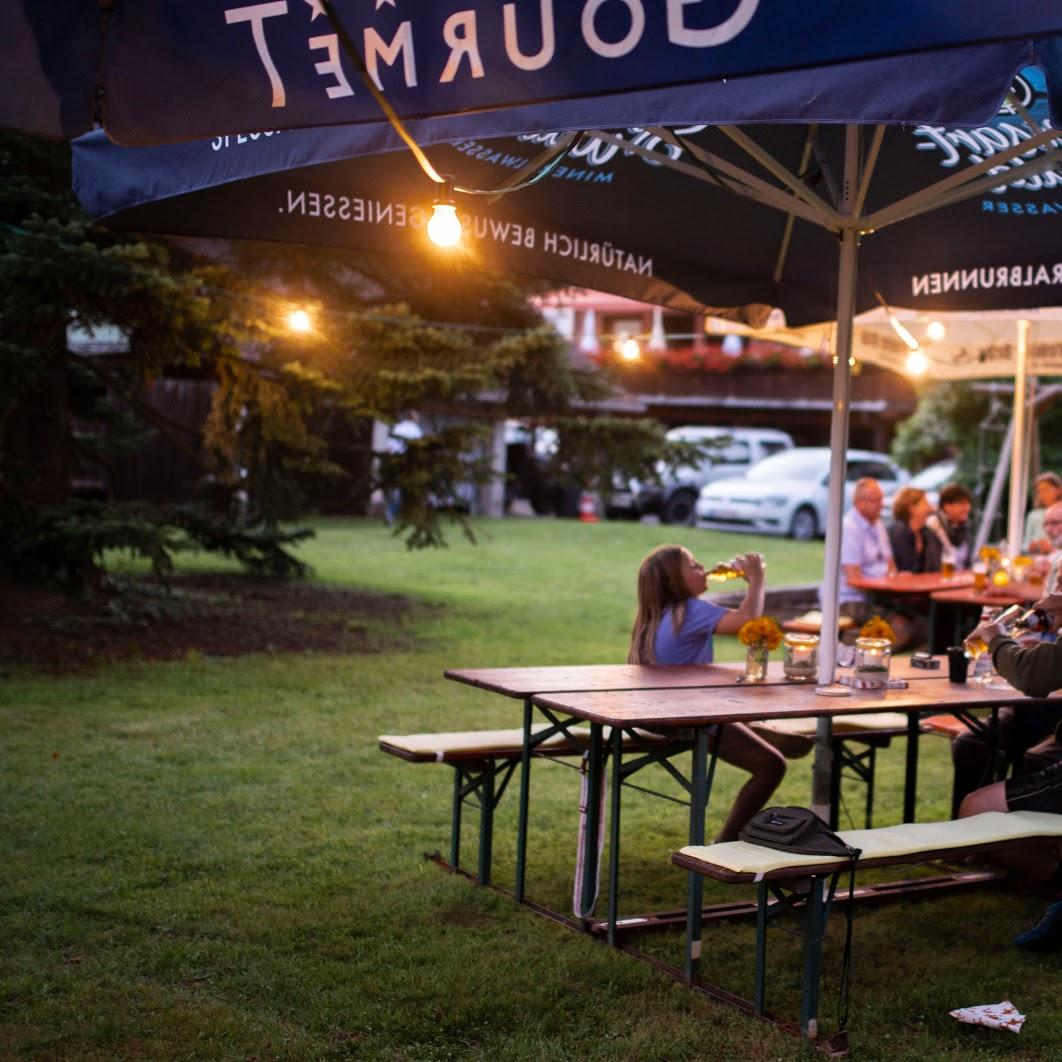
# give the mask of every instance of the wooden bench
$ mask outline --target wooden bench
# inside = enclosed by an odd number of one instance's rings
[[[822,613],[818,610],[813,610],[792,619],[784,621],[782,625],[783,630],[794,633],[821,635]],[[840,615],[838,619],[838,637],[842,636],[846,632],[856,626],[856,621],[850,616]]]
[[[757,1014],[765,1013],[766,930],[769,919],[794,908],[803,914],[804,966],[800,1027],[811,1040],[817,1037],[821,944],[839,880],[850,868],[850,860],[784,852],[741,841],[686,847],[671,856],[674,864],[690,872],[690,901],[687,920],[686,971],[688,980],[698,981],[701,941],[701,906],[693,902],[695,877],[702,875],[731,884],[757,884],[757,921],[755,955],[755,995],[751,1005]],[[959,859],[966,856],[1037,845],[1062,839],[1062,815],[1033,812],[990,812],[968,818],[934,823],[910,823],[869,830],[838,831],[846,843],[863,851],[855,870],[917,863],[942,858]]]
[[[450,864],[455,870],[460,868],[462,811],[465,804],[476,806],[481,814],[477,877],[479,884],[489,884],[491,871],[494,812],[522,756],[523,729],[494,730],[381,736],[378,740],[380,750],[409,762],[447,764],[454,769],[450,849]],[[535,745],[535,756],[558,757],[581,756],[589,747],[590,734],[587,728],[571,727],[565,732],[545,737]],[[670,738],[640,730],[635,737],[624,739],[624,751],[641,751],[656,745],[666,745]],[[531,727],[534,734],[551,728],[551,724],[541,723]]]
[[[864,826],[870,828],[873,822],[874,790],[877,748],[887,747],[893,737],[907,735],[907,717],[905,713],[879,712],[835,717],[832,722],[832,741],[834,769],[831,773],[830,826],[835,830],[839,823],[842,778],[845,770],[865,785]],[[750,723],[750,727],[790,758],[798,758],[813,747],[818,722],[814,717]]]

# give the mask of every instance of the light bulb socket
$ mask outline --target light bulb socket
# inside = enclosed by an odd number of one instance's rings
[[[454,198],[453,178],[444,175],[442,182],[436,184],[436,192],[433,202],[433,206],[456,206]]]

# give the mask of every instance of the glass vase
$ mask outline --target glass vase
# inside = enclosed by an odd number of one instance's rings
[[[892,651],[892,645],[888,639],[881,638],[859,637],[855,643],[855,658],[854,663],[855,675],[863,688],[885,687],[888,685]]]
[[[747,652],[744,679],[745,683],[760,683],[765,682],[767,677],[768,651],[765,646],[749,646]]]
[[[817,679],[819,635],[810,634],[787,633],[783,643],[783,671],[787,680],[797,682],[813,682]]]

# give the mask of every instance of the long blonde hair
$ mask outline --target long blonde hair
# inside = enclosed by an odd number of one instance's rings
[[[657,547],[644,558],[639,569],[637,581],[637,609],[631,635],[630,647],[627,662],[631,664],[655,664],[655,641],[658,628],[665,611],[672,607],[672,624],[676,634],[681,630],[685,617],[686,600],[691,596],[682,574],[683,547],[669,544]]]

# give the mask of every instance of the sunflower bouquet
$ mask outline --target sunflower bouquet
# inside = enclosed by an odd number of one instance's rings
[[[875,615],[865,623],[860,630],[859,634],[860,638],[882,639],[891,643],[895,642],[895,632],[889,623],[880,616]]]
[[[777,648],[781,643],[783,635],[777,620],[769,616],[762,616],[745,622],[738,632],[738,640],[748,648],[763,649],[771,651]]]

